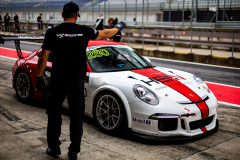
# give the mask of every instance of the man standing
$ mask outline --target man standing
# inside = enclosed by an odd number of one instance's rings
[[[1,15],[1,11],[0,13],[0,26],[1,24],[2,18]],[[3,30],[3,29],[2,28],[2,30]]]
[[[98,19],[96,21],[96,27],[95,25],[96,30],[103,30],[103,21],[104,21],[103,17],[103,13],[100,13]]]
[[[10,16],[8,15],[8,11],[4,17],[4,18],[5,31],[8,31],[9,26]]]
[[[42,17],[42,13],[41,12],[37,18],[38,25],[39,31],[39,35],[43,35],[43,24],[41,23],[45,20],[42,20],[41,15]]]
[[[38,60],[36,91],[42,91],[44,83],[42,76],[44,72],[50,51],[52,50],[53,56],[51,78],[51,85],[47,108],[48,119],[47,134],[47,140],[48,144],[47,153],[53,156],[61,154],[60,145],[61,143],[59,139],[61,132],[61,126],[62,122],[61,115],[62,103],[67,95],[68,100],[70,123],[70,139],[71,143],[68,149],[69,149],[68,156],[69,154],[70,159],[77,159],[77,155],[80,151],[81,138],[83,131],[82,127],[83,123],[83,117],[85,108],[84,85],[84,80],[86,77],[86,48],[90,39],[104,39],[114,35],[125,27],[125,22],[119,22],[116,28],[99,31],[84,25],[75,24],[79,15],[79,9],[78,5],[72,2],[70,2],[64,5],[62,15],[65,22],[47,31],[42,47],[43,51]]]
[[[20,29],[19,31],[20,27],[20,23],[18,15],[18,13],[16,13],[14,17],[15,27],[15,32],[14,30],[15,34],[17,29],[18,31],[18,33],[20,33]]]

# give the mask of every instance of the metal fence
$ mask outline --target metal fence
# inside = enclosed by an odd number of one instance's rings
[[[159,48],[160,44],[167,44],[173,47],[172,51],[175,52],[175,46],[179,44],[180,45],[185,45],[185,48],[189,48],[190,54],[193,53],[193,46],[204,46],[209,47],[209,55],[212,55],[213,47],[224,47],[229,49],[231,48],[232,53],[231,57],[234,57],[234,51],[240,51],[240,29],[229,29],[225,30],[221,29],[216,29],[204,27],[195,27],[185,28],[173,26],[158,26],[152,27],[154,26],[138,25],[130,25],[122,31],[123,35],[122,40],[127,41],[129,46],[131,45],[131,40],[142,44],[142,48],[146,48],[143,46],[147,43],[156,44],[156,50],[160,49]],[[10,22],[9,28],[8,32],[4,26],[0,26],[0,34],[7,35],[20,35],[24,36],[29,35],[34,36],[39,35],[38,22],[21,22],[20,27],[20,34],[15,32],[15,27],[14,22]],[[44,33],[48,29],[57,25],[57,23],[48,22],[44,23],[43,27]],[[228,42],[224,41],[220,41],[217,39],[228,39]],[[201,40],[196,40],[197,37],[206,38]],[[90,27],[94,27],[91,24]],[[192,39],[195,38],[195,40]]]
[[[195,44],[193,40],[193,35],[196,30],[208,30],[211,34],[211,49],[210,53],[212,56],[213,40],[214,35],[213,28],[232,28],[232,32],[227,33],[232,36],[232,58],[233,56],[235,46],[239,44],[235,42],[236,32],[239,32],[240,24],[240,0],[75,0],[73,1],[79,5],[81,17],[77,22],[82,24],[86,24],[93,26],[99,13],[104,13],[105,17],[105,25],[108,17],[119,17],[119,20],[123,20],[127,22],[129,32],[130,28],[135,27],[140,27],[143,34],[148,26],[154,26],[154,30],[156,31],[156,37],[153,41],[149,39],[142,34],[141,41],[143,49],[145,43],[150,41],[156,43],[158,50],[158,46],[161,41],[158,34],[161,29],[169,29],[173,31],[172,35],[174,38],[170,40],[164,40],[173,44],[173,51],[175,51],[175,45],[180,42],[176,40],[176,30],[180,28],[190,29],[191,36],[191,41],[185,43],[192,46],[190,53],[192,53],[192,49]],[[58,14],[62,12],[63,5],[70,1],[62,0],[0,0],[0,12],[2,12],[2,19],[7,11],[12,18],[16,12],[22,12],[22,18],[20,18],[21,24],[21,30],[22,34],[31,34],[37,32],[34,28],[29,26],[35,23],[37,25],[35,14],[43,13],[44,24],[54,24],[62,22],[62,19],[56,16]],[[137,39],[128,35],[128,43],[130,44],[130,39]],[[6,33],[3,20],[0,24]],[[10,31],[8,31],[8,32],[10,36]]]
[[[79,5],[81,17],[80,21],[87,21],[94,23],[100,12],[104,13],[105,17],[105,24],[109,17],[117,16],[121,20],[127,21],[127,25],[163,25],[168,26],[169,22],[180,23],[181,27],[188,26],[190,22],[202,24],[205,27],[223,27],[238,28],[240,20],[240,0],[75,0],[73,1]],[[63,5],[70,1],[62,0],[0,0],[0,10],[3,14],[2,16],[7,12],[9,12],[12,18],[16,12],[22,12],[21,20],[27,20],[32,19],[36,20],[38,13],[43,12],[43,18],[47,21],[57,21],[61,19],[60,13],[62,10]]]

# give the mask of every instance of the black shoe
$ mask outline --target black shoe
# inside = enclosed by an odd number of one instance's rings
[[[52,156],[56,156],[61,154],[61,151],[59,146],[54,149],[50,149],[48,146],[47,150],[47,154],[51,155]]]
[[[68,155],[70,160],[77,160],[77,154],[74,152],[70,152],[69,150]]]

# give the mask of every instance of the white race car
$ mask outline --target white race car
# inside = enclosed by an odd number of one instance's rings
[[[126,121],[128,127],[134,135],[149,139],[189,139],[201,136],[212,132],[218,130],[217,109],[218,103],[216,98],[203,81],[198,77],[190,73],[168,68],[152,66],[149,59],[138,54],[131,48],[125,45],[119,44],[112,44],[102,43],[101,45],[89,46],[87,52],[88,63],[91,70],[89,73],[89,83],[86,83],[87,94],[86,101],[86,114],[91,117],[95,118],[98,124],[106,131],[114,131],[121,127]]]
[[[85,114],[95,119],[99,126],[106,131],[111,132],[117,131],[122,128],[128,127],[132,134],[144,138],[157,140],[168,139],[190,139],[211,133],[218,130],[217,109],[218,103],[216,98],[203,81],[198,77],[190,73],[168,68],[152,66],[149,59],[141,56],[128,46],[117,42],[99,41],[89,41],[86,55],[87,57],[87,71],[88,79],[85,84],[86,101]],[[44,76],[46,86],[45,91],[41,94],[34,90],[36,82],[36,71],[38,56],[41,52],[41,49],[35,51],[26,57],[22,57],[19,40],[23,37],[1,37],[0,42],[3,43],[8,40],[14,40],[19,58],[13,67],[13,86],[20,101],[27,101],[32,98],[37,99],[46,99],[50,83],[52,60],[52,54],[49,58]],[[42,39],[45,37],[36,37]],[[29,40],[29,37],[24,38]]]

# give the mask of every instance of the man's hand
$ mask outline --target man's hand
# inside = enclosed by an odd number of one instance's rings
[[[38,92],[43,92],[43,89],[45,85],[43,78],[44,77],[37,77],[36,75],[36,86],[35,91]]]
[[[117,28],[120,32],[125,26],[126,28],[126,23],[122,21],[117,24],[113,26],[115,27],[113,28]]]

